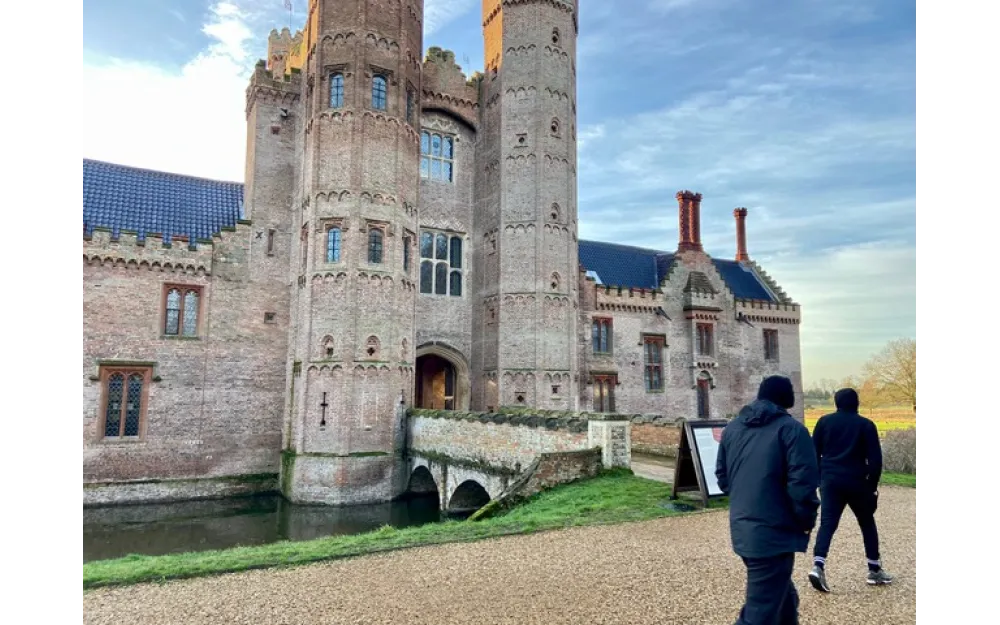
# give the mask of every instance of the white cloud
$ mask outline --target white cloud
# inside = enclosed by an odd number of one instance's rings
[[[83,69],[84,157],[155,169],[228,180],[243,181],[246,142],[245,91],[255,56],[263,56],[263,43],[255,38],[249,22],[249,12],[233,2],[219,2],[212,7],[209,21],[201,29],[213,40],[211,45],[176,72],[149,64],[109,58],[99,63],[85,63]]]
[[[425,0],[424,7],[424,37],[430,37],[442,28],[467,12],[476,4],[475,0]]]

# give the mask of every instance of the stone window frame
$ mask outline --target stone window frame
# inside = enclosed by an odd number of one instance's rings
[[[386,113],[390,113],[391,91],[390,87],[394,85],[393,74],[392,70],[374,65],[370,65],[367,75],[369,86],[368,108],[372,110],[379,111]],[[384,105],[381,109],[376,104],[376,79],[381,78],[385,81],[384,98]]]
[[[593,407],[593,411],[597,413],[615,413],[615,388],[619,385],[617,373],[593,373],[591,377]]]
[[[204,285],[191,284],[172,282],[165,282],[162,286],[160,332],[161,338],[168,339],[197,340],[202,336],[204,305]],[[193,334],[184,334],[184,318],[186,311],[186,296],[193,291],[197,295],[197,309],[195,313],[195,326]],[[168,301],[170,292],[177,289],[180,299],[178,312],[177,333],[168,333]]]
[[[779,334],[777,329],[771,328],[764,328],[762,332],[764,359],[769,362],[778,362],[780,359]]]
[[[695,382],[696,394],[696,413],[699,419],[707,419],[711,417],[711,390],[714,386],[714,382],[711,374],[706,371],[702,371],[697,374]]]
[[[614,354],[614,327],[613,318],[608,316],[594,316],[592,320],[591,345],[592,353],[601,356],[609,356]],[[601,345],[600,331],[604,330],[603,350],[600,349]]]
[[[645,393],[661,393],[665,392],[664,368],[664,352],[666,348],[666,336],[663,334],[652,334],[642,333],[640,345],[643,347],[643,374]],[[658,344],[657,356],[660,360],[654,363],[649,360],[650,350],[649,345]],[[659,382],[658,386],[654,387],[650,384],[650,373],[654,370],[659,370]]]
[[[419,103],[417,95],[417,89],[407,80],[406,93],[406,122],[413,126],[419,110]]]
[[[706,322],[697,322],[695,325],[695,353],[698,355],[713,358],[715,357],[715,342],[714,323]]]
[[[403,271],[407,276],[411,275],[412,267],[412,260],[413,256],[412,247],[416,238],[415,233],[408,229],[403,229],[402,241]]]
[[[300,237],[300,242],[301,264],[300,275],[304,275],[308,269],[309,253],[309,227],[308,223],[304,223],[301,228]]]
[[[433,228],[421,228],[418,239],[418,251],[420,262],[420,271],[418,291],[421,296],[464,298],[466,290],[465,270],[468,264],[466,260],[467,246],[465,233]],[[444,266],[446,279],[443,293],[438,293],[439,266]],[[442,237],[446,240],[445,258],[438,258],[438,242]],[[431,236],[431,245],[430,256],[425,256],[424,249],[425,235]],[[425,291],[425,278],[424,267],[430,267],[430,274],[429,291]],[[455,241],[458,241],[460,248],[457,256],[459,263],[455,265]],[[457,295],[455,291],[455,279],[457,275],[458,281]]]
[[[97,379],[101,386],[99,406],[98,432],[101,442],[118,443],[143,442],[146,438],[148,419],[149,389],[152,382],[159,379],[154,373],[155,364],[149,363],[132,363],[123,362],[99,364]],[[111,377],[117,374],[122,375],[124,380],[119,419],[119,436],[107,436],[107,429],[108,403],[110,399],[110,392],[109,385]],[[141,375],[142,385],[140,390],[138,422],[136,435],[126,436],[124,432],[127,420],[121,418],[127,408],[128,392],[128,381],[136,374]]]
[[[366,261],[369,266],[377,266],[384,265],[387,253],[389,230],[389,226],[388,222],[368,220],[366,226],[365,232],[366,236],[365,253],[365,257]],[[373,261],[373,232],[380,232],[380,254],[377,261]]]
[[[323,258],[325,265],[336,265],[344,263],[344,250],[345,234],[348,229],[343,218],[336,218],[322,220],[318,222],[319,227],[318,230],[323,236],[322,240],[323,244],[322,248],[324,252]],[[338,257],[336,260],[330,260],[329,254],[330,232],[336,229],[340,231]]]
[[[346,103],[346,89],[348,80],[351,76],[348,64],[330,64],[323,67],[323,74],[326,80],[326,108],[330,110],[342,109]],[[342,79],[341,92],[341,97],[339,106],[334,106],[333,101],[333,79],[335,75],[340,75]]]
[[[422,128],[420,143],[420,179],[448,184],[455,184],[457,159],[456,154],[456,148],[458,141],[458,135],[436,129]],[[435,136],[440,137],[441,141],[440,154],[433,154],[433,140]],[[434,177],[433,172],[434,163],[440,163],[441,177]],[[446,142],[450,143],[451,157],[444,156],[444,148]],[[446,165],[450,167],[450,176],[445,178],[443,173]],[[425,135],[427,139],[427,146],[425,152],[424,141]],[[423,163],[427,163],[426,171]]]

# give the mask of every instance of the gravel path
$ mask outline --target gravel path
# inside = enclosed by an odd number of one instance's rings
[[[434,546],[284,570],[258,571],[163,584],[96,590],[83,596],[84,624],[167,624],[190,625],[213,623],[267,625],[292,624],[394,624],[399,625],[498,624],[721,624],[733,624],[743,599],[745,575],[741,562],[731,551],[725,510],[689,516],[613,526],[580,528],[466,544]],[[916,622],[916,490],[887,486],[882,490],[877,518],[882,536],[882,556],[888,570],[898,577],[892,587],[870,588],[863,583],[866,570],[860,534],[849,510],[832,545],[827,575],[834,593],[821,596],[805,580],[811,560],[803,554],[797,558],[795,580],[801,596],[800,619],[803,625],[856,623],[903,624]]]

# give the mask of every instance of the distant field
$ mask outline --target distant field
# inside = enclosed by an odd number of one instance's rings
[[[915,413],[911,408],[903,407],[886,407],[873,410],[866,410],[862,409],[861,414],[870,419],[876,424],[880,434],[890,430],[905,429],[916,427]],[[805,410],[805,424],[811,433],[819,418],[825,414],[835,411],[834,406],[811,406]]]

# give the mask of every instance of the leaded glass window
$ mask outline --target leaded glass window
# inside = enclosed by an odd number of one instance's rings
[[[383,233],[381,229],[377,228],[370,228],[369,233],[368,260],[369,264],[381,264],[383,261]]]
[[[330,80],[330,108],[342,108],[344,101],[344,74],[336,73],[331,75]]]
[[[462,297],[463,239],[462,235],[424,230],[420,233],[421,270],[420,275],[420,293],[458,297]]]
[[[377,75],[373,77],[372,88],[372,108],[383,111],[387,109],[387,81],[385,77],[381,75]]]
[[[326,262],[330,263],[339,262],[340,260],[341,244],[341,229],[335,226],[328,228],[327,233]]]
[[[103,438],[138,438],[142,431],[142,422],[145,412],[146,388],[150,372],[148,367],[122,369],[118,368],[110,368],[102,371],[103,389]]]
[[[421,165],[420,174],[422,178],[449,182],[453,182],[454,152],[454,137],[423,131],[421,135]]]
[[[198,335],[200,308],[200,301],[201,287],[167,286],[164,307],[164,320],[163,335],[168,336],[177,336],[194,337]]]

